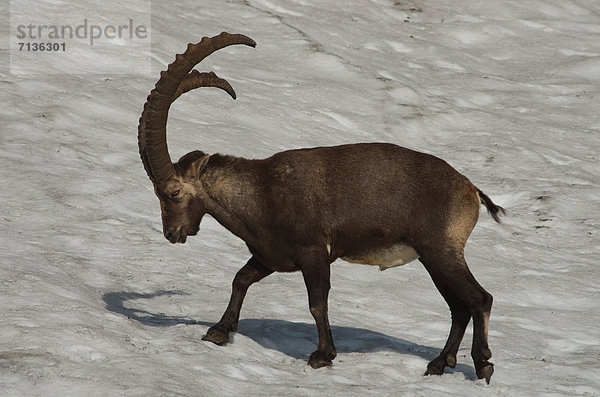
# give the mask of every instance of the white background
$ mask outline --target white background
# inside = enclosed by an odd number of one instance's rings
[[[20,77],[0,70],[0,391],[7,396],[285,395],[290,396],[341,395],[479,396],[600,395],[600,269],[600,201],[598,152],[600,148],[600,1],[531,0],[527,1],[258,0],[238,1],[205,0],[152,3],[153,78],[132,69],[128,74],[39,75]],[[305,364],[317,338],[301,275],[274,274],[250,289],[233,342],[222,348],[199,339],[220,317],[229,299],[231,279],[249,256],[244,244],[207,216],[198,235],[183,245],[170,245],[162,236],[158,202],[137,154],[137,122],[146,97],[162,69],[190,42],[223,31],[243,33],[257,40],[258,48],[230,47],[210,57],[198,69],[215,71],[237,89],[237,102],[214,89],[197,90],[182,97],[172,106],[168,140],[173,158],[193,149],[259,158],[290,148],[370,141],[391,142],[443,157],[509,212],[502,227],[483,212],[466,249],[466,258],[479,282],[495,296],[489,339],[496,371],[490,386],[475,379],[470,353],[471,327],[459,352],[457,368],[440,377],[422,377],[428,363],[444,345],[451,322],[448,308],[419,262],[387,271],[338,261],[333,265],[330,319],[339,355],[332,368],[314,370]],[[111,21],[137,11],[125,7],[100,9],[97,2],[81,1],[81,5]],[[0,52],[6,65],[6,46]]]

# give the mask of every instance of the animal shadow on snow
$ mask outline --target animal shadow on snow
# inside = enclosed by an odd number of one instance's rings
[[[310,353],[314,350],[318,335],[314,324],[296,322],[274,319],[240,319],[237,333],[253,340],[265,348],[278,351],[296,359],[308,360]],[[331,328],[338,353],[367,353],[383,351],[388,351],[417,356],[429,361],[436,357],[441,349],[422,345],[367,329],[333,325]],[[154,313],[150,311],[133,307],[132,301],[152,299],[163,296],[180,295],[190,295],[186,292],[161,290],[156,292],[143,294],[123,291],[105,293],[102,298],[108,310],[125,316],[146,326],[159,327],[167,327],[181,325],[200,325],[208,327],[212,326],[214,322],[199,321],[182,316],[175,316],[162,313]],[[475,371],[471,366],[459,363],[455,369],[446,368],[446,373],[462,373],[466,379],[472,380],[476,379]],[[236,333],[230,333],[230,342],[234,341]]]

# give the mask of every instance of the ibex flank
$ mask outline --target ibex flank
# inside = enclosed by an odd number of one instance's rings
[[[482,203],[496,221],[503,210],[462,175],[444,161],[434,156],[386,143],[357,144],[284,151],[262,160],[252,160],[225,155],[191,151],[172,164],[166,142],[166,125],[170,105],[181,94],[199,87],[219,87],[235,98],[235,93],[229,83],[212,73],[201,73],[192,69],[208,55],[229,45],[240,44],[254,47],[257,43],[244,35],[223,33],[191,45],[164,71],[148,97],[139,122],[138,136],[140,156],[160,202],[164,237],[172,243],[184,243],[188,236],[197,235],[203,215],[208,214],[246,243],[252,256],[234,277],[230,301],[220,321],[209,329],[203,339],[221,345],[228,341],[230,332],[236,331],[243,299],[250,286],[274,272],[301,272],[307,288],[310,311],[315,320],[318,332],[318,347],[310,356],[308,364],[315,368],[331,365],[336,353],[328,318],[328,295],[330,288],[330,266],[337,258],[386,269],[420,259],[451,310],[452,323],[448,339],[440,354],[427,365],[426,375],[443,374],[446,366],[455,367],[457,352],[469,320],[473,319],[474,331],[471,353],[478,378],[485,378],[488,383],[493,373],[493,364],[488,361],[492,355],[488,345],[488,323],[493,297],[475,280],[464,259],[464,246],[477,221]]]

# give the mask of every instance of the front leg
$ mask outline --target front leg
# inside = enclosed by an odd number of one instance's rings
[[[254,283],[259,281],[273,272],[265,267],[253,256],[238,272],[235,277],[232,284],[232,294],[227,308],[219,322],[208,329],[206,336],[205,334],[201,340],[210,341],[218,345],[225,345],[229,340],[229,332],[238,330],[237,329],[241,307],[248,288]]]
[[[332,365],[332,361],[337,355],[328,318],[328,296],[330,288],[330,265],[326,257],[318,254],[311,254],[302,259],[300,267],[304,278],[308,293],[310,311],[315,320],[318,332],[319,340],[317,350],[311,354],[308,363],[311,367],[316,368]]]

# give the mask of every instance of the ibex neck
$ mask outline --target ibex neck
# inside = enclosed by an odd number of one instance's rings
[[[208,213],[227,229],[247,243],[251,243],[253,239],[257,237],[253,232],[254,226],[248,222],[256,221],[257,216],[262,213],[261,208],[261,195],[258,177],[261,173],[256,170],[260,166],[259,161],[215,154],[211,156],[204,175],[202,177],[202,182],[207,196],[205,204]]]

